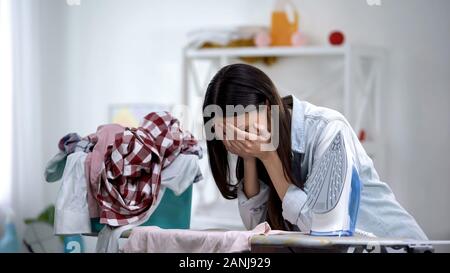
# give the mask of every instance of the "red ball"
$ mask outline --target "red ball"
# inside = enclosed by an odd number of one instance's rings
[[[366,135],[366,131],[364,130],[360,130],[358,138],[360,141],[360,142],[364,142],[365,141],[367,136]]]
[[[331,33],[329,37],[329,42],[333,45],[342,45],[344,43],[345,37],[343,33],[338,31],[335,31]]]

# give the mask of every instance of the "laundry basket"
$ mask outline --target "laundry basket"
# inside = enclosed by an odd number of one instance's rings
[[[156,226],[167,229],[190,229],[190,223],[192,199],[192,185],[184,191],[180,196],[176,196],[172,190],[166,189],[159,204],[159,205],[150,217],[142,226]],[[105,226],[99,222],[99,218],[91,219],[92,232],[97,233]]]

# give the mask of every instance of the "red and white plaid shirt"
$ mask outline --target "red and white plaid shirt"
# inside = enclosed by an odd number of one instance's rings
[[[105,158],[105,167],[100,177],[96,198],[100,206],[100,222],[113,226],[120,226],[132,223],[144,217],[145,213],[157,200],[161,179],[161,171],[166,167],[181,153],[202,155],[202,151],[196,140],[190,133],[182,131],[178,120],[173,117],[167,112],[152,112],[145,117],[141,126],[137,128],[126,128],[124,132],[116,135],[114,143],[109,146]]]

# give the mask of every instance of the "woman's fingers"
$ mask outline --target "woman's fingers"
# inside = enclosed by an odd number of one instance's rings
[[[225,133],[227,140],[235,140],[236,138],[236,134],[234,125],[229,124],[231,123],[226,122],[223,129]]]
[[[233,132],[233,136],[235,136],[235,140],[256,140],[258,139],[258,135],[246,132],[240,129],[233,125],[233,124],[228,123],[226,124],[227,128],[227,132],[229,131]]]
[[[230,141],[230,143],[233,147],[233,148],[242,153],[246,153],[250,152],[248,150],[249,147],[246,145],[245,141],[236,140],[234,141]]]
[[[223,142],[225,147],[229,152],[234,153],[235,153],[234,149],[233,148],[230,144],[229,141],[225,140]]]
[[[244,131],[240,129],[229,123],[226,124],[227,128],[227,132],[233,132],[232,135],[236,137],[236,140],[247,140],[254,141],[258,140],[264,142],[266,142],[270,140],[271,136],[270,132],[263,126],[261,126],[257,123],[252,124],[254,129],[255,127],[256,134]]]
[[[258,131],[258,139],[264,142],[266,142],[270,140],[271,136],[270,132],[263,126],[261,126],[257,123],[255,123],[253,124],[254,128]]]
[[[225,123],[226,131],[232,133],[227,133],[227,139],[230,143],[234,143],[232,148],[238,152],[238,153],[244,151],[248,153],[255,153],[262,148],[257,144],[265,143],[269,142],[271,138],[271,134],[265,127],[261,126],[257,123],[253,124],[253,128],[259,133],[255,134],[244,131],[229,123]],[[233,136],[234,138],[230,137]]]
[[[215,131],[216,137],[220,140],[225,139],[226,134],[225,133],[223,125],[221,122],[216,122],[215,125]]]
[[[258,134],[249,133],[244,131],[229,123],[225,123],[226,137],[226,141],[223,142],[226,143],[227,150],[234,154],[241,156],[241,157],[250,156],[258,157],[261,152],[266,151],[267,147],[263,149],[263,144],[270,142],[271,136],[270,132],[266,128],[256,123],[250,128],[256,129],[254,130],[258,132]]]
[[[235,135],[237,135],[237,140],[245,140],[256,141],[267,142],[270,140],[271,136],[270,132],[264,127],[260,126],[256,123],[252,126],[254,127],[256,132],[259,132],[256,134],[250,133],[242,130],[234,126],[235,125],[227,124],[227,125],[229,129],[227,130],[233,130]]]
[[[239,156],[244,157],[249,155],[248,151],[243,144],[238,141],[234,141],[224,141],[224,144],[227,150],[231,153]]]

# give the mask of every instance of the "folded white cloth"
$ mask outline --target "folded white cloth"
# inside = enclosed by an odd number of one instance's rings
[[[56,200],[55,207],[54,234],[59,235],[91,233],[91,228],[89,212],[87,201],[87,188],[84,163],[87,155],[85,152],[76,152],[68,155],[61,182],[61,186]]]
[[[199,29],[192,31],[187,34],[190,47],[194,47],[194,48],[202,46],[206,42],[217,44],[223,46],[225,46],[229,43],[234,40],[243,39],[251,39],[258,33],[263,31],[267,31],[267,27],[255,26],[242,26],[240,27],[227,27],[205,28]]]
[[[126,253],[215,253],[246,252],[250,251],[250,240],[252,236],[268,234],[271,229],[266,221],[256,226],[253,230],[247,231],[206,231],[192,230],[170,229],[162,229],[156,226],[140,227],[134,228],[129,238],[123,247],[122,251]]]

